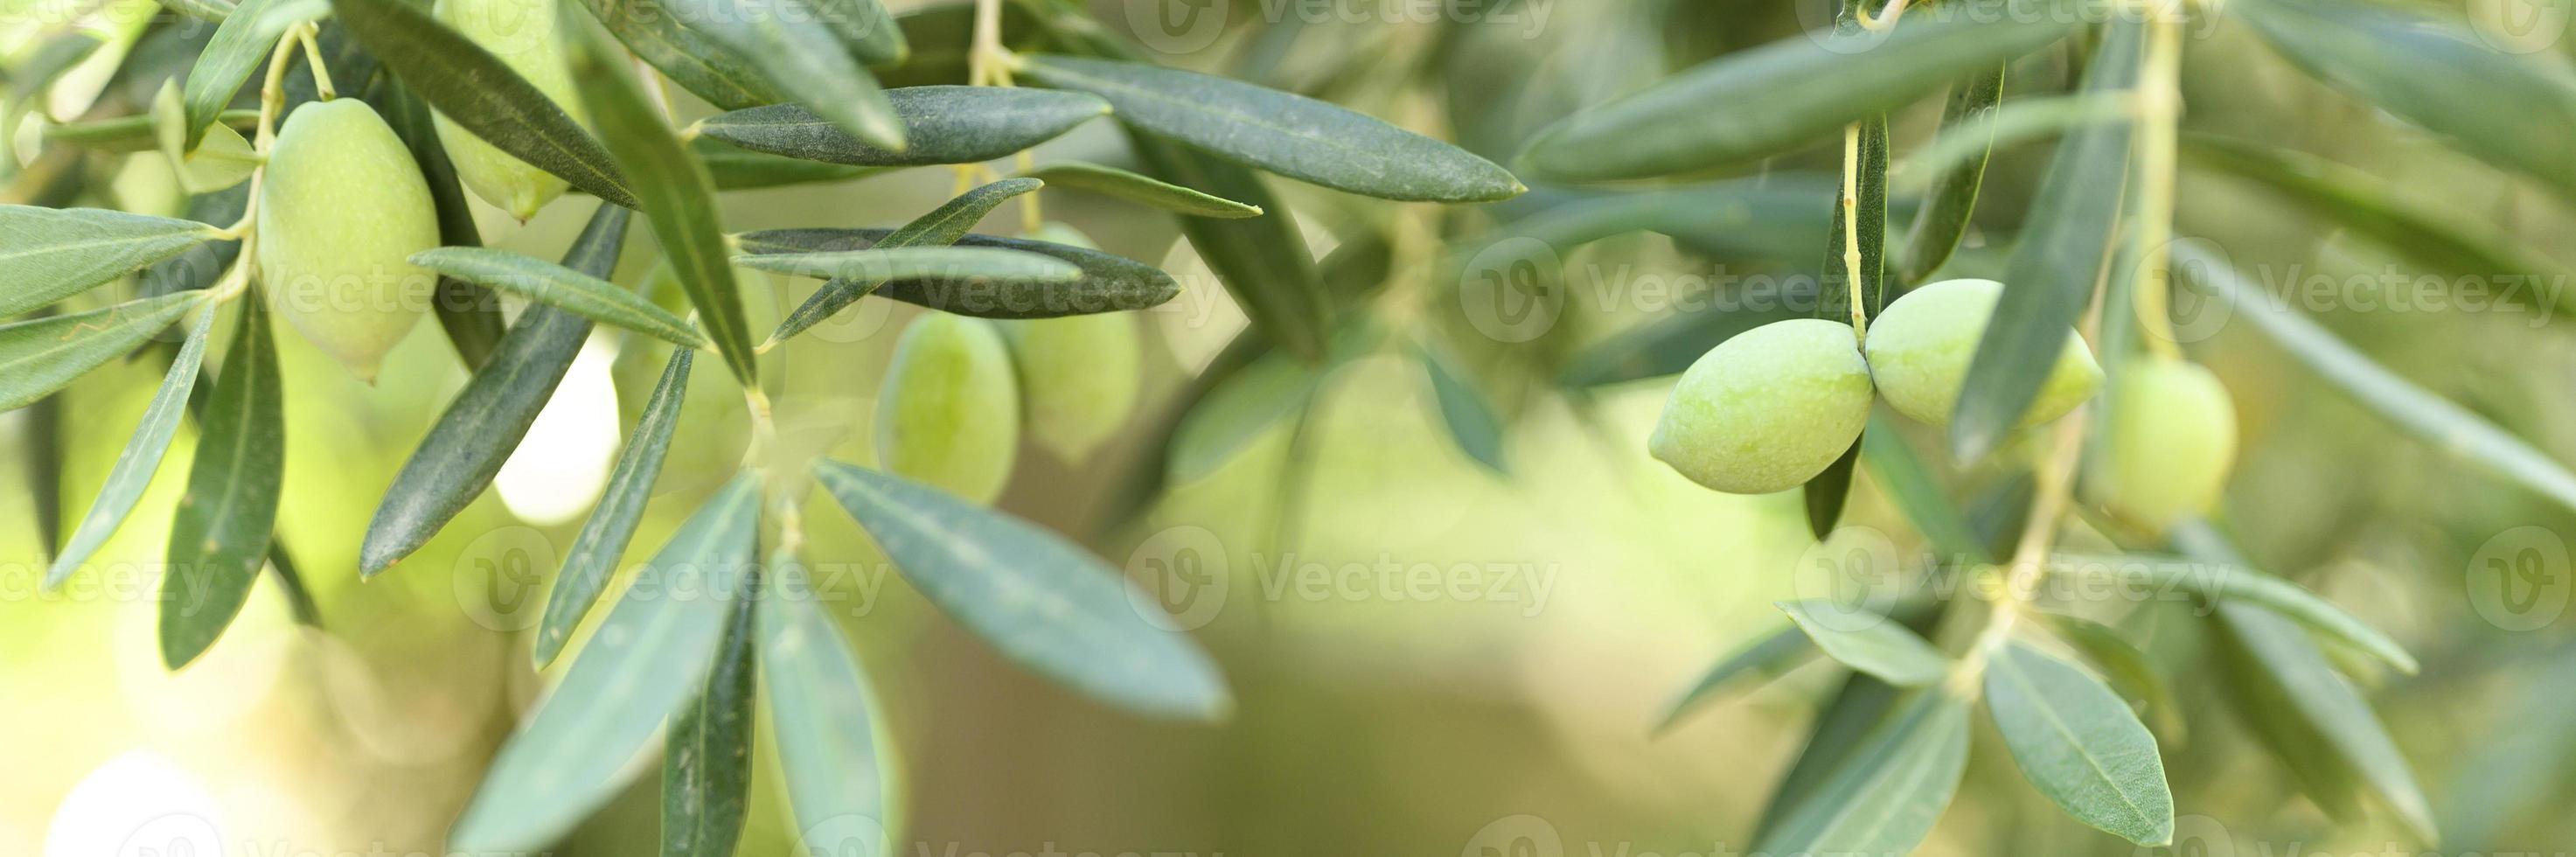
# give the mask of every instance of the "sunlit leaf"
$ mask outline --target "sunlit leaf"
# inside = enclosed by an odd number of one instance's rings
[[[1707,670],[1682,696],[1668,706],[1653,731],[1658,734],[1669,730],[1685,716],[1720,697],[1722,692],[1745,678],[1767,678],[1779,676],[1811,659],[1819,650],[1807,634],[1794,624],[1770,633],[1730,654]]]
[[[161,384],[76,530],[55,558],[43,584],[49,589],[57,586],[85,563],[91,554],[114,533],[150,484],[175,434],[195,385],[215,314],[209,310],[200,313]]]
[[[571,633],[606,589],[640,521],[665,458],[684,398],[694,353],[688,349],[675,349],[611,472],[600,499],[566,553],[563,567],[558,571],[533,642],[533,661],[540,669],[551,663],[569,640]]]
[[[2265,608],[2361,650],[2405,673],[2415,673],[2418,662],[2391,638],[2334,605],[2288,581],[2248,569],[2174,556],[2130,555],[2106,556],[2060,553],[2048,558],[2050,573],[2080,580],[2148,587],[2157,592],[2183,591],[2212,602],[2241,602]]]
[[[22,407],[56,391],[106,361],[123,356],[200,303],[203,294],[188,292],[140,299],[89,312],[40,318],[0,325],[0,412]]]
[[[1226,219],[1260,216],[1264,211],[1257,206],[1237,202],[1135,173],[1106,166],[1075,161],[1062,161],[1045,165],[1023,175],[1044,180],[1054,187],[1092,192],[1179,214]]]
[[[177,255],[219,236],[217,227],[193,221],[94,209],[57,209],[0,204],[0,265],[8,274],[8,288],[0,291],[0,317],[15,316],[56,302],[133,271]]]
[[[810,836],[821,830],[832,838],[823,844],[835,849],[853,845],[858,850],[833,852],[882,857],[890,854],[888,792],[893,786],[892,746],[880,733],[883,721],[877,710],[871,683],[824,609],[805,568],[794,557],[773,557],[771,593],[759,608],[761,674],[770,699],[769,722],[776,737],[790,811],[800,833]]]

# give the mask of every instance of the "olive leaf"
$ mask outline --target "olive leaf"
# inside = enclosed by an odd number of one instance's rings
[[[672,14],[673,7],[657,0],[582,0],[584,6],[615,38],[673,82],[721,109],[741,109],[785,100],[750,57],[726,43],[687,25],[684,16]]]
[[[1857,439],[1820,473],[1800,486],[1802,503],[1810,534],[1820,541],[1830,536],[1837,527],[1850,495],[1857,473],[1857,467],[1866,437]]]
[[[1825,253],[1821,265],[1824,299],[1818,302],[1816,316],[1832,320],[1849,320],[1853,303],[1858,300],[1872,318],[1885,308],[1888,291],[1886,254],[1888,211],[1887,186],[1888,130],[1884,115],[1863,118],[1858,124],[1857,164],[1852,165],[1850,223],[1846,224],[1847,207],[1840,203],[1847,188],[1840,183],[1833,189]],[[1848,268],[1847,250],[1857,243],[1858,271]]]
[[[1777,677],[1809,661],[1820,650],[1802,628],[1794,623],[1767,634],[1731,653],[1710,668],[1675,701],[1668,705],[1651,733],[1657,735],[1667,732],[1689,714],[1719,698],[1722,692],[1748,677],[1765,679]]]
[[[1527,189],[1506,170],[1464,150],[1329,103],[1234,80],[1133,62],[1042,54],[1022,56],[1018,72],[1048,86],[1092,92],[1110,101],[1122,122],[1282,175],[1355,194],[1405,201],[1482,202],[1511,198]]]
[[[1078,161],[1063,161],[1048,164],[1022,175],[1043,180],[1059,188],[1088,191],[1179,214],[1225,219],[1257,217],[1264,213],[1260,207],[1230,200],[1120,169]]]
[[[1971,221],[1990,153],[1998,136],[1994,119],[2002,91],[2007,67],[2000,64],[1954,82],[1941,119],[1940,141],[1946,143],[1953,138],[1970,154],[1933,172],[1928,182],[1927,202],[1909,226],[1902,260],[1897,269],[1903,280],[1910,283],[1924,283],[1952,254]]]
[[[882,722],[867,675],[841,638],[802,564],[792,556],[772,557],[772,593],[761,602],[758,619],[760,672],[770,697],[769,722],[778,747],[790,812],[798,830],[811,832],[837,820],[836,832],[845,836],[874,836],[856,853],[890,855],[890,815],[888,793],[895,785],[890,743],[877,734]]]
[[[1253,170],[1194,149],[1130,129],[1129,145],[1150,173],[1163,180],[1260,208],[1269,213],[1260,217],[1239,219],[1183,216],[1178,219],[1191,248],[1205,261],[1257,331],[1291,356],[1311,363],[1322,359],[1331,327],[1332,302],[1294,215]]]
[[[1848,667],[1901,687],[1931,686],[1946,676],[1952,664],[1947,656],[1893,619],[1845,604],[1822,600],[1780,601],[1777,605],[1826,655]]]
[[[1220,720],[1231,710],[1232,699],[1217,668],[1189,638],[1146,617],[1152,600],[1129,585],[1118,572],[1059,536],[1022,521],[896,477],[825,459],[814,467],[817,479],[930,601],[1013,660],[1096,698],[1143,713],[1196,720]]]
[[[1778,854],[1901,854],[1909,852],[1928,834],[1955,792],[1966,761],[1969,736],[1966,702],[1938,690],[1921,691],[1889,720],[1876,728],[1772,828],[1759,837],[1756,852]]]
[[[1981,171],[1992,153],[2090,125],[2127,120],[2134,112],[2135,99],[2123,89],[2013,99],[1989,110],[1953,118],[1946,113],[1941,135],[1890,167],[1897,188],[1938,193],[1934,188],[1974,167]]]
[[[189,70],[182,88],[185,123],[182,129],[181,153],[196,149],[207,128],[233,100],[255,68],[266,60],[279,36],[303,19],[293,15],[271,15],[272,7],[293,6],[289,0],[246,0],[224,17]]]
[[[689,142],[690,151],[705,166],[718,190],[755,189],[812,183],[847,181],[887,172],[889,168],[865,167],[823,163],[752,151],[709,137],[700,137]]]
[[[0,266],[9,271],[9,288],[0,297],[0,317],[15,316],[56,302],[133,271],[177,255],[219,236],[219,228],[190,220],[159,217],[98,209],[58,209],[0,204]]]
[[[1980,339],[1955,407],[1949,434],[1953,455],[1963,463],[1982,460],[2020,423],[2067,343],[2066,333],[2092,299],[2105,271],[2129,170],[2130,122],[2107,122],[2080,127],[2058,145],[2007,265],[2004,291]],[[2133,17],[2114,21],[2086,72],[2082,90],[2089,94],[2130,89],[2137,76],[2145,26]]]
[[[495,345],[491,359],[478,369],[448,405],[397,474],[369,524],[359,551],[360,576],[373,577],[423,545],[489,485],[553,394],[592,330],[588,319],[540,304],[528,307]],[[564,257],[566,266],[583,275],[608,275],[621,251],[630,219],[629,209],[602,204]]]
[[[255,296],[242,301],[235,335],[199,420],[202,430],[186,489],[174,513],[158,616],[159,646],[164,664],[173,671],[187,665],[210,647],[243,606],[269,551],[282,482],[284,453],[283,394],[269,316],[264,301]]]
[[[43,583],[46,589],[57,587],[86,561],[124,521],[153,478],[177,430],[190,395],[194,389],[215,313],[203,310],[198,317],[150,403],[74,533],[56,555]]]
[[[2159,592],[2182,590],[2210,602],[2241,602],[2266,608],[2311,629],[2337,639],[2409,675],[2418,671],[2417,661],[2390,637],[2314,594],[2285,580],[2248,569],[2179,557],[2143,555],[2100,556],[2058,552],[2047,560],[2051,573],[2074,579],[2151,585]]]
[[[137,278],[136,297],[153,297],[211,287],[238,259],[242,241],[209,241],[189,248],[145,268]],[[191,195],[182,213],[187,219],[209,224],[230,224],[240,221],[248,206],[250,187],[245,183],[212,193]]]
[[[1019,178],[994,182],[974,188],[876,241],[873,249],[893,249],[911,247],[941,247],[955,244],[992,210],[1011,198],[1037,190],[1043,183],[1035,179]],[[784,318],[769,337],[770,344],[784,340],[816,325],[885,284],[883,279],[843,277],[830,280]]]
[[[464,812],[450,831],[450,848],[472,852],[535,851],[552,843],[620,790],[631,759],[648,745],[657,731],[703,687],[735,599],[734,577],[749,572],[754,545],[760,492],[757,477],[747,474],[735,477],[695,512],[641,571],[554,688],[500,750]]]
[[[2248,281],[2222,257],[2189,240],[2173,244],[2174,269],[2184,275],[2178,282],[2192,283],[2225,302],[2290,355],[2370,411],[2436,449],[2483,467],[2495,476],[2517,482],[2567,508],[2576,509],[2576,473],[2538,449],[2470,411],[2400,377],[2289,307],[2274,305],[2268,293]]]
[[[684,320],[614,283],[538,259],[511,252],[479,247],[441,247],[413,254],[412,263],[467,282],[515,294],[540,303],[686,347],[704,347],[708,341]]]
[[[690,19],[707,34],[749,60],[773,88],[813,110],[853,138],[885,150],[900,151],[908,147],[906,133],[884,90],[837,35],[811,23],[826,13],[803,0],[779,0],[773,8],[762,9],[736,0],[695,0],[711,6]]]
[[[607,150],[544,93],[485,49],[403,0],[332,0],[337,19],[404,84],[445,117],[501,151],[616,205],[641,207]],[[603,135],[615,140],[623,130],[601,122]],[[591,104],[591,113],[596,120],[601,112]],[[596,75],[580,75],[598,85]]]
[[[667,731],[662,769],[663,826],[660,853],[666,857],[731,857],[743,830],[748,806],[757,666],[754,641],[758,632],[756,611],[764,595],[763,579],[756,573],[744,576],[702,688],[693,702],[682,706]]]
[[[917,246],[855,250],[794,253],[747,254],[734,257],[735,264],[774,273],[831,279],[890,280],[907,279],[1024,281],[1038,283],[1074,283],[1082,278],[1081,268],[1060,259],[1026,251],[981,247]]]
[[[1060,284],[1027,279],[999,280],[898,279],[887,283],[870,293],[955,314],[988,318],[1024,319],[1148,309],[1176,297],[1179,287],[1170,275],[1152,266],[1096,250],[1043,241],[970,234],[955,242],[962,248],[1012,250],[1052,257],[1078,267],[1079,278]],[[747,233],[737,237],[740,248],[749,254],[829,253],[866,249],[884,243],[894,229],[788,229]]]
[[[154,116],[147,114],[45,125],[42,132],[44,141],[61,143],[103,153],[121,154],[151,151],[159,144]],[[256,128],[258,110],[229,109],[218,114],[213,121],[237,132]]]
[[[1807,807],[1816,795],[1857,753],[1909,692],[1864,674],[1848,673],[1813,721],[1794,763],[1779,778],[1757,822],[1753,839],[1758,843],[1772,836],[1789,817]]]
[[[2101,623],[2073,615],[2041,613],[2038,615],[2055,635],[2100,667],[2113,686],[2135,701],[2140,702],[2154,719],[2155,731],[2171,736],[2180,734],[2187,728],[2170,684],[2146,653],[2130,643],[2116,630]]]
[[[190,292],[135,300],[84,313],[44,317],[0,325],[0,411],[17,409],[55,392],[97,366],[128,353],[201,302],[203,294]]]
[[[1504,424],[1493,404],[1447,356],[1427,343],[1415,342],[1412,351],[1431,385],[1439,415],[1453,442],[1472,459],[1497,475],[1508,476],[1510,471],[1505,455]]]
[[[756,358],[737,285],[727,259],[726,244],[709,174],[676,139],[630,76],[592,39],[580,38],[572,54],[574,76],[588,83],[580,88],[584,102],[622,168],[632,177],[639,204],[698,317],[698,323],[737,379],[747,386],[757,386]]]
[[[1552,181],[1589,182],[1658,177],[1728,165],[1786,152],[1862,119],[1907,104],[1944,83],[2038,50],[2076,30],[2083,17],[2066,8],[2066,0],[2016,0],[1995,15],[1907,16],[1885,34],[1840,35],[1818,30],[1720,57],[1633,94],[1563,119],[1538,134],[1517,164],[1533,176]]]
[[[695,126],[705,136],[758,152],[835,164],[866,166],[910,166],[980,162],[1008,156],[1055,138],[1086,121],[1109,114],[1109,103],[1083,93],[993,87],[927,86],[889,90],[885,96],[903,126],[907,147],[892,151],[865,142],[799,104],[780,104],[732,111],[703,119]]]
[[[2085,670],[2013,639],[1994,652],[1986,669],[1985,698],[1994,723],[2023,774],[2043,795],[2083,822],[2147,847],[2166,845],[2174,839],[2174,802],[2155,740],[2125,702]]]
[[[669,446],[685,396],[694,351],[675,348],[608,478],[602,496],[576,536],[551,589],[532,646],[534,666],[541,669],[551,663],[567,643],[574,629],[606,589],[647,506]]]

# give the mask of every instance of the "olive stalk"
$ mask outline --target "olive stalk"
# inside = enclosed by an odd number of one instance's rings
[[[2138,208],[2138,249],[2132,309],[2147,335],[2143,338],[2148,349],[2159,357],[2176,358],[2180,356],[2170,318],[2170,258],[2180,104],[2179,80],[2181,11],[2155,2],[2142,2],[2142,12],[2151,16],[2139,90],[2135,95],[2141,132],[2138,154],[2141,187]]]
[[[1845,126],[1842,180],[1838,201],[1841,211],[1845,298],[1850,308],[1851,325],[1856,339],[1865,340],[1868,321],[1866,303],[1858,291],[1862,261],[1857,224],[1858,213],[1857,202],[1860,149],[1860,123],[1852,123]]]

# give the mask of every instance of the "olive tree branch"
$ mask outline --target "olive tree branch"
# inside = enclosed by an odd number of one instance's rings
[[[2178,8],[2170,9],[2153,2],[2143,2],[2141,12],[2151,16],[2140,83],[2135,98],[2142,132],[2138,152],[2140,187],[2137,234],[2140,255],[2136,265],[2132,311],[2147,333],[2144,344],[2159,357],[2180,357],[2170,317],[2170,261],[2180,97],[2179,88],[2181,14]]]
[[[300,44],[320,98],[327,101],[337,97],[337,93],[328,69],[320,53],[318,42],[318,26],[311,22],[304,22],[291,30],[292,38],[296,43]]]

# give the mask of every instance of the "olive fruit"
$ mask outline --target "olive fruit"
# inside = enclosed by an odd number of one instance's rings
[[[277,314],[361,379],[372,383],[384,356],[411,331],[431,303],[436,276],[409,261],[411,255],[440,245],[440,235],[432,198],[410,151],[371,108],[354,98],[304,104],[291,112],[278,134],[259,190],[256,255],[261,285]]]
[[[1079,464],[1127,423],[1141,392],[1142,345],[1134,319],[1125,313],[1103,313],[1052,318],[1005,321],[998,323],[1011,348],[1020,383],[1024,420],[1033,440],[1067,463]],[[1049,223],[1030,235],[1031,239],[1097,249],[1089,237],[1062,223]]]
[[[1727,493],[1760,494],[1796,488],[1825,470],[1856,441],[1869,416],[1873,383],[1850,326],[1820,319],[1795,319],[1771,323],[1728,339],[1701,357],[1684,373],[1671,394],[1649,444],[1652,454],[1702,486]]]
[[[2206,511],[2215,503],[2231,469],[2236,447],[2236,415],[2226,389],[2212,373],[2198,364],[2168,357],[2143,357],[2126,363],[2116,385],[2107,438],[2106,472],[2099,474],[2103,504],[2124,519],[2160,530],[2184,517]]]
[[[988,503],[1001,492],[1013,468],[1020,428],[1018,387],[1007,346],[991,321],[933,311],[914,321],[899,338],[875,410],[875,445],[881,467],[894,474],[935,486],[973,502]]]
[[[1893,302],[1868,324],[1864,351],[1878,390],[1896,410],[1916,420],[1936,426],[1948,426],[1960,395],[1974,354],[2004,288],[2000,282],[1983,279],[1954,279],[1922,285]],[[2100,385],[2101,371],[2081,338],[2069,329],[2064,349],[2017,427],[2027,427],[2054,420],[2090,398]]]
[[[572,83],[562,37],[557,33],[557,0],[437,0],[433,15],[500,59],[580,123],[584,119],[580,101]],[[441,114],[433,121],[439,139],[454,167],[460,181],[480,198],[524,222],[567,189],[567,182],[497,149]]]

